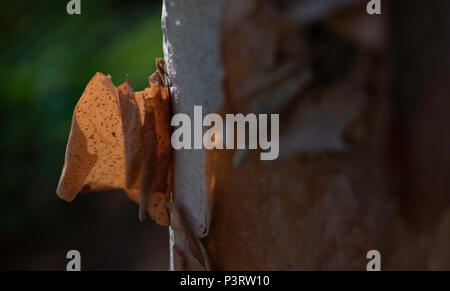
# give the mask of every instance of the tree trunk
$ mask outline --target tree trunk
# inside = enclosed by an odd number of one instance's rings
[[[173,114],[186,113],[193,119],[193,105],[202,105],[203,113],[280,114],[280,153],[277,160],[260,161],[260,151],[226,150],[175,150],[173,205],[171,225],[171,270],[259,270],[366,269],[368,251],[374,249],[381,253],[383,269],[450,269],[450,255],[446,247],[450,241],[449,166],[450,141],[447,132],[449,100],[449,25],[443,12],[448,5],[446,1],[399,1],[382,7],[384,14],[368,16],[363,2],[351,0],[295,1],[217,0],[164,0],[162,23],[164,37],[164,54],[171,83]],[[411,30],[410,23],[416,23],[417,30]],[[434,41],[436,46],[428,47]]]

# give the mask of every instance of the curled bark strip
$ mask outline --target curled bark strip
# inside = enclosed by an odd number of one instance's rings
[[[170,203],[171,179],[169,172],[171,165],[172,150],[170,144],[171,129],[170,124],[170,106],[165,83],[160,77],[160,67],[157,65],[157,72],[150,77],[150,88],[135,93],[127,77],[126,82],[116,88],[109,76],[98,73],[92,78],[75,108],[70,135],[66,151],[65,163],[57,190],[58,197],[71,202],[79,192],[89,192],[113,189],[124,189],[131,200],[141,203],[139,216],[140,220],[144,220],[147,210],[156,223],[167,226],[169,225],[168,201]]]
[[[177,245],[176,251],[177,261],[183,263],[173,267],[179,267],[175,270],[211,270],[211,268],[207,252],[201,241],[194,232],[192,226],[188,223],[182,210],[175,205],[171,210],[171,226],[177,235],[173,244],[174,248]]]
[[[126,82],[118,87],[119,103],[120,110],[122,121],[125,146],[126,168],[126,188],[139,188],[140,182],[140,177],[139,177],[143,152],[141,133],[142,129],[142,125],[138,107],[135,98],[133,90],[127,76],[127,82]]]

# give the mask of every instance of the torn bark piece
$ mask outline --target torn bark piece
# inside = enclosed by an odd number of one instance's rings
[[[145,157],[150,154],[152,155],[151,160],[144,167],[144,173],[149,172],[143,175],[151,175],[151,184],[148,183],[148,179],[144,177],[142,187],[144,200],[140,201],[145,204],[141,206],[149,210],[150,215],[156,223],[163,225],[169,225],[169,214],[166,206],[170,199],[170,193],[167,192],[168,186],[168,175],[171,162],[172,150],[170,144],[170,135],[171,131],[170,122],[170,112],[169,101],[167,97],[167,92],[163,82],[156,71],[150,78],[150,88],[146,88],[143,93],[140,93],[137,99],[140,104],[144,104],[146,114],[144,119],[151,118],[146,115],[150,112],[153,113],[155,133],[155,137],[144,139]],[[149,142],[156,142],[156,153],[151,152],[154,145]],[[145,219],[145,213],[142,211],[140,217],[141,221]],[[150,132],[146,127],[144,122],[144,133]],[[150,198],[154,203],[148,204]],[[155,169],[149,169],[149,167],[155,167]]]
[[[201,241],[196,235],[186,219],[182,210],[176,206],[173,206],[171,214],[171,226],[173,230],[177,235],[170,243],[174,246],[178,246],[175,254],[178,261],[183,263],[173,267],[182,268],[174,270],[189,270],[210,271],[211,268],[206,250]]]
[[[150,215],[152,218],[157,224],[165,226],[169,226],[170,222],[170,216],[167,203],[169,202],[168,197],[166,193],[154,192],[152,192],[149,197],[148,212],[149,210]]]
[[[141,135],[142,127],[141,115],[135,98],[133,89],[127,75],[127,81],[118,87],[118,100],[122,122],[123,129],[126,163],[125,165],[126,169],[126,188],[140,188],[141,181],[140,178],[142,159],[144,152]]]
[[[143,161],[143,172],[140,197],[139,214],[139,218],[141,222],[145,220],[146,211],[149,207],[150,195],[153,191],[154,187],[154,182],[153,178],[156,172],[157,144],[156,138],[155,119],[153,108],[146,106],[146,113],[144,119],[144,123],[142,133],[142,137],[144,152]]]
[[[144,219],[146,210],[150,213],[155,222],[165,226],[169,225],[169,213],[166,205],[170,202],[171,186],[171,176],[169,172],[171,165],[172,150],[170,144],[170,110],[167,90],[157,71],[150,79],[150,87],[141,92],[134,92],[128,78],[125,83],[116,88],[110,78],[100,73],[96,74],[89,83],[75,108],[70,136],[67,147],[64,167],[57,191],[58,197],[71,202],[80,191],[88,192],[112,189],[124,189],[129,197],[136,202],[140,202],[140,220]]]
[[[90,81],[75,108],[73,118],[72,126],[66,151],[65,163],[57,190],[58,197],[71,202],[79,192],[98,191],[123,187],[125,163],[122,128],[117,102],[117,91],[110,78],[98,72]]]
[[[165,193],[167,189],[167,179],[172,157],[172,150],[170,142],[171,135],[170,116],[170,107],[166,89],[163,82],[159,78],[156,71],[150,78],[150,88],[158,88],[158,89],[152,98],[148,98],[148,105],[152,108],[155,115],[157,142],[157,166],[158,170],[154,179],[155,181],[155,191],[158,192]]]

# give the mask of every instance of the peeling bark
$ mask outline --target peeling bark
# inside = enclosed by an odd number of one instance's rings
[[[450,257],[444,247],[449,240],[449,179],[445,177],[450,163],[439,163],[438,156],[448,160],[448,138],[443,138],[446,123],[434,129],[430,120],[447,121],[448,75],[439,74],[439,78],[424,79],[429,58],[423,58],[423,48],[414,47],[416,40],[402,35],[408,31],[407,25],[415,18],[398,18],[401,9],[395,3],[381,16],[369,17],[360,1],[244,1],[216,1],[212,6],[208,0],[172,1],[166,0],[163,10],[164,53],[172,83],[173,113],[187,113],[192,117],[194,105],[202,105],[205,113],[280,113],[280,159],[268,162],[260,161],[258,151],[204,150],[181,150],[175,152],[173,205],[171,235],[171,267],[176,270],[305,270],[342,269],[365,270],[367,250],[376,249],[382,253],[382,269],[449,269]],[[436,38],[447,40],[441,50],[435,50],[439,72],[448,71],[448,26],[436,31]],[[418,4],[402,3],[410,8],[412,14],[425,11],[431,23],[436,11],[420,10]],[[407,107],[411,91],[420,106]],[[426,132],[436,132],[433,145],[429,146]],[[406,86],[412,81],[423,86],[413,92]],[[416,131],[403,136],[405,123]],[[399,54],[405,46],[409,55],[404,59]],[[399,108],[407,109],[405,116],[398,116]],[[433,0],[432,8],[445,4]],[[438,150],[429,156],[429,149]],[[435,191],[425,189],[431,185]]]

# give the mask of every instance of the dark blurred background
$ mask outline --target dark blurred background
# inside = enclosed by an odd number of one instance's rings
[[[0,61],[2,65],[0,72],[0,154],[0,180],[0,270],[65,270],[67,250],[75,249],[80,251],[82,270],[168,270],[168,228],[157,226],[150,220],[144,223],[138,223],[138,206],[129,200],[122,191],[112,191],[92,194],[82,194],[72,203],[64,202],[57,197],[55,192],[64,161],[64,152],[69,132],[73,109],[89,80],[97,71],[112,75],[113,82],[117,85],[121,84],[128,73],[135,90],[140,90],[147,86],[147,76],[154,72],[155,57],[162,57],[161,1],[135,0],[114,0],[81,1],[81,15],[68,15],[66,9],[67,1],[12,1],[2,4],[0,15]]]

